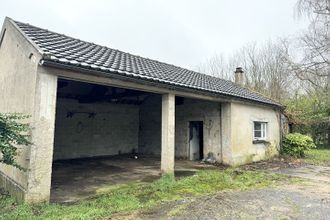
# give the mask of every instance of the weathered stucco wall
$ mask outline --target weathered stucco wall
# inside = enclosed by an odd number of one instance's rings
[[[224,151],[224,162],[233,165],[237,165],[260,160],[270,157],[278,153],[280,142],[280,115],[277,110],[259,105],[255,105],[235,103],[230,103],[223,111],[228,113],[227,118],[230,114],[230,124],[225,122],[223,124],[223,130],[231,129],[227,133],[227,143],[223,143]],[[253,131],[254,121],[263,121],[268,123],[267,128],[267,143],[263,143],[253,144]]]
[[[203,134],[204,138],[203,147],[204,152],[203,153],[205,159],[210,153],[217,161],[221,162],[221,143],[220,120],[220,103],[216,102],[212,102],[199,100],[195,99],[184,99],[184,104],[176,106],[176,146],[176,156],[179,157],[188,158],[189,150],[189,121],[203,121]]]
[[[32,138],[32,145],[30,149],[29,167],[28,174],[28,186],[25,201],[30,202],[36,202],[49,201],[51,180],[54,137],[55,113],[57,89],[57,75],[48,74],[40,65],[37,70],[37,81],[35,91],[34,110],[31,136]]]
[[[175,157],[187,158],[189,150],[189,121],[203,121],[204,143],[204,154],[205,158],[210,152],[219,161],[221,161],[220,112],[220,104],[216,102],[212,102],[193,99],[184,99],[184,104],[180,105],[176,105],[175,114],[176,114],[175,123],[176,128],[175,139]],[[139,153],[160,155],[161,151],[161,96],[157,95],[153,95],[146,100],[140,107],[140,123],[139,146]]]
[[[26,122],[33,122],[34,114],[34,109],[35,91],[37,76],[37,67],[40,57],[38,53],[11,24],[6,18],[0,35],[0,39],[3,35],[3,40],[0,49],[0,113],[11,113],[15,112],[32,116]],[[27,179],[28,173],[9,166],[0,165],[0,186],[5,185],[7,190],[8,190],[22,200],[24,196],[23,193],[27,187]],[[26,168],[29,168],[29,157],[30,147],[19,148],[20,155],[17,159],[19,164]],[[5,34],[3,33],[6,28]]]
[[[57,103],[56,116],[55,142],[54,151],[54,160],[59,159],[63,159],[111,155],[130,153],[134,150],[137,151],[138,145],[139,113],[139,107],[135,105],[103,103],[93,103],[89,104],[83,103],[79,103],[75,100],[71,99],[58,99]],[[86,112],[75,114],[71,117],[67,117],[68,112]],[[88,113],[95,113],[95,117],[89,117]]]

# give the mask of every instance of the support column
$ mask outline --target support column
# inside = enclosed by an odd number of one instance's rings
[[[25,198],[25,201],[31,203],[47,201],[48,203],[50,196],[51,179],[53,156],[53,151],[55,119],[56,100],[57,90],[57,76],[41,72],[38,72],[35,96],[35,108],[33,116],[32,131],[32,145],[30,151],[30,158],[28,174],[28,181],[27,190]]]
[[[164,94],[162,97],[162,117],[161,140],[161,170],[163,174],[174,174],[175,152],[175,95],[173,94]]]
[[[232,163],[232,131],[231,133],[232,125],[232,118],[231,107],[231,103],[222,103],[221,106],[221,136],[222,144],[221,142],[222,159],[222,163],[224,164],[231,165]]]

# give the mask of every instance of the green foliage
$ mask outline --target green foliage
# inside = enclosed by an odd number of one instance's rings
[[[110,219],[114,213],[127,212],[145,208],[149,208],[164,202],[182,199],[186,197],[191,197],[215,192],[227,189],[240,189],[240,190],[278,185],[280,183],[287,183],[288,177],[284,175],[257,171],[247,171],[235,169],[221,170],[205,170],[199,171],[194,175],[176,180],[173,176],[169,175],[164,176],[158,180],[151,183],[142,183],[138,182],[108,187],[99,191],[100,193],[93,197],[73,204],[47,204],[45,203],[32,205],[26,204],[16,204],[13,199],[6,195],[0,195],[0,219],[96,219]],[[288,179],[290,181],[295,179]]]
[[[296,157],[304,157],[306,152],[314,148],[316,148],[316,146],[314,143],[312,138],[308,136],[300,134],[300,133],[287,134],[283,141],[281,150],[282,154],[283,154]]]
[[[299,124],[310,125],[317,122],[321,121],[325,121],[329,120],[330,116],[330,95],[328,90],[324,91],[320,91],[308,94],[302,95],[296,95],[294,98],[286,100],[284,103],[286,106],[286,110],[290,113],[297,119]],[[304,127],[303,130],[309,129]]]
[[[25,169],[19,165],[16,160],[16,156],[18,155],[17,146],[27,146],[31,144],[29,140],[29,134],[28,136],[29,126],[27,123],[23,123],[22,121],[30,116],[28,116],[16,113],[12,114],[4,114],[0,113],[0,153],[1,151],[0,158],[0,163],[2,163],[13,166],[20,169]]]
[[[326,166],[330,166],[330,149],[313,149],[307,152],[306,153],[304,160],[305,163],[316,165]]]

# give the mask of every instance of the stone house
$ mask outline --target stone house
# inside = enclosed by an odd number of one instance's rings
[[[0,184],[18,198],[30,202],[49,201],[50,193],[53,161],[78,158],[109,156],[121,154],[155,155],[160,157],[160,171],[164,173],[174,173],[175,158],[190,160],[200,160],[204,159],[230,165],[237,165],[264,159],[278,153],[281,133],[281,105],[269,99],[240,86],[243,72],[239,67],[236,71],[236,83],[139,56],[87,42],[6,18],[1,31],[0,40],[0,113],[17,112],[30,115],[32,146],[20,148],[19,163],[28,169],[27,173],[5,165],[0,165]]]

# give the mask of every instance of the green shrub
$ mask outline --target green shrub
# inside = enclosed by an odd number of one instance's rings
[[[18,151],[17,146],[28,146],[32,143],[29,141],[30,135],[28,134],[29,130],[29,124],[22,122],[26,119],[30,117],[28,116],[16,113],[5,113],[7,114],[0,113],[0,164],[2,163],[13,166],[22,170],[26,170],[17,163],[16,158],[18,155]]]
[[[297,157],[303,157],[305,156],[305,152],[310,150],[314,148],[316,148],[316,146],[314,143],[312,138],[308,136],[300,134],[301,133],[294,133],[290,134],[287,134],[282,143],[281,153],[287,155]]]

